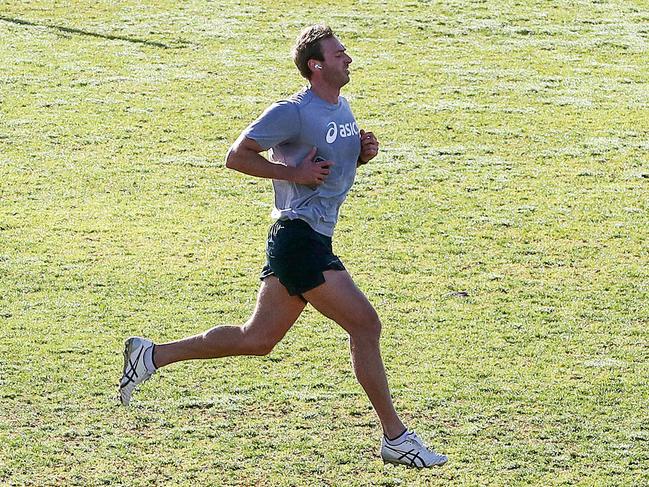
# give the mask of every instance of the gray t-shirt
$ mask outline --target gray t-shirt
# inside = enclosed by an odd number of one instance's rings
[[[333,236],[334,228],[338,219],[339,209],[354,181],[357,162],[360,152],[360,137],[359,130],[346,98],[340,97],[337,104],[328,103],[313,93],[309,87],[288,99],[273,104],[243,132],[246,137],[255,141],[264,149],[269,149],[269,158],[273,162],[295,167],[302,161],[313,147],[317,148],[317,156],[334,162],[324,183],[316,188],[281,180],[273,180],[275,204],[271,217],[279,219],[303,219],[316,231],[329,237]]]

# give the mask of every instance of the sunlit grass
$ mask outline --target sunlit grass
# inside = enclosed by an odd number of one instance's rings
[[[308,8],[296,3],[85,2],[14,2],[0,7],[0,398],[0,482],[19,485],[175,484],[238,485],[641,485],[648,483],[648,297],[647,281],[649,102],[647,48],[649,13],[643,2],[312,2]],[[337,230],[335,249],[379,311],[384,323],[383,350],[396,403],[409,425],[452,459],[444,468],[421,472],[383,466],[377,455],[380,427],[350,368],[345,333],[310,309],[269,357],[186,363],[167,368],[145,385],[128,410],[115,401],[123,338],[136,333],[164,342],[221,323],[243,323],[254,304],[272,200],[271,183],[228,172],[221,162],[229,144],[268,104],[298,90],[303,84],[287,53],[302,26],[318,21],[333,25],[354,59],[351,84],[345,88],[361,127],[377,132],[383,153],[360,171]]]

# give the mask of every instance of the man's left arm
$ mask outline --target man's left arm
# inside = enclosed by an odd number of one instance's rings
[[[379,143],[375,135],[371,132],[366,132],[361,129],[360,131],[361,151],[357,163],[357,167],[364,164],[368,163],[372,159],[378,154]]]

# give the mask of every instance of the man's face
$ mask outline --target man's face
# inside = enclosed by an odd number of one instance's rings
[[[349,65],[352,61],[352,58],[346,54],[346,49],[336,37],[332,37],[321,40],[320,45],[324,59],[321,63],[323,78],[331,84],[336,86],[341,87],[349,82]]]

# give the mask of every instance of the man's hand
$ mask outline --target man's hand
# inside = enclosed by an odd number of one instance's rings
[[[366,164],[378,154],[378,149],[379,145],[378,141],[372,132],[366,132],[362,129],[360,130],[361,148],[361,152],[358,161],[358,165]]]
[[[292,176],[291,181],[300,184],[308,186],[314,189],[319,185],[323,184],[330,172],[330,167],[334,165],[334,161],[324,160],[314,161],[317,150],[314,146],[298,166],[296,166]]]

